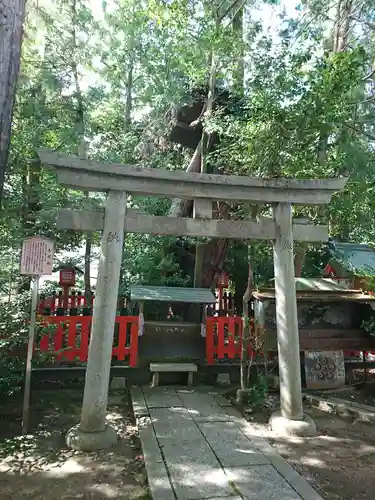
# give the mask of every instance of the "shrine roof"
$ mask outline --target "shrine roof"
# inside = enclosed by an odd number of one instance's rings
[[[367,302],[375,302],[375,297],[371,295],[365,294],[360,290],[354,290],[348,289],[336,283],[332,280],[327,278],[296,278],[296,289],[297,301],[321,301],[334,302],[338,301]],[[253,297],[259,300],[275,300],[275,288],[263,288],[253,292]]]
[[[366,244],[345,243],[341,242],[331,241],[329,244],[330,252],[333,260],[339,263],[347,271],[357,274],[363,274],[367,276],[375,275],[375,249]]]
[[[162,286],[137,285],[130,288],[131,296],[131,301],[149,301],[172,302],[187,303],[208,304],[215,303],[216,299],[211,290],[203,288],[168,287]]]

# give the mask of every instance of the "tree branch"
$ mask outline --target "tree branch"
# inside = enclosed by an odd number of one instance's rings
[[[361,80],[364,81],[371,79],[374,76],[375,72],[375,67]]]

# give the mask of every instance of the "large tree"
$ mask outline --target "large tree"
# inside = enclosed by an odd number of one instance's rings
[[[21,49],[26,0],[0,0],[0,201],[2,196],[5,174],[7,166],[10,141],[12,116],[20,63]]]

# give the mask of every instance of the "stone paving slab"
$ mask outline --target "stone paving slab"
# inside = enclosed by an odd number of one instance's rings
[[[239,496],[229,496],[231,497],[227,497],[226,496],[227,500],[244,500]],[[208,500],[223,500],[223,497],[209,497],[211,498],[207,499]]]
[[[222,407],[231,407],[232,405],[232,403],[222,395],[220,394],[213,394],[214,398],[218,404]]]
[[[158,462],[165,463],[160,452],[160,447],[155,435],[152,423],[150,417],[147,417],[143,419],[139,419],[138,424],[138,431],[141,442],[147,442],[147,446],[145,450],[143,450],[143,455],[146,462],[150,461],[154,462]]]
[[[202,440],[202,434],[186,408],[160,408],[156,409],[150,409],[150,413],[151,419],[157,439],[162,438],[177,439],[181,441],[190,440]]]
[[[161,453],[159,445],[154,432],[150,417],[138,417],[137,420],[139,436],[141,442],[148,480],[148,484],[153,500],[175,500],[175,496],[171,484],[166,466]]]
[[[232,416],[233,419],[244,433],[260,451],[264,454],[271,464],[288,482],[300,496],[304,500],[322,500],[322,498],[303,477],[300,476],[279,454],[274,447],[271,446],[266,439],[262,438],[248,421],[246,421],[234,407],[226,409],[228,414]]]
[[[278,472],[270,465],[255,465],[248,467],[233,467],[224,470],[230,480],[235,484],[237,489],[244,499],[249,500],[301,500],[301,498],[296,492]]]
[[[162,462],[158,462],[146,461],[146,469],[148,481],[149,489],[151,493],[153,500],[176,500],[175,494],[174,494],[165,464]]]
[[[219,427],[216,423],[206,423],[198,423],[198,426],[209,444],[218,458],[222,466],[226,467],[251,465],[256,464],[269,464],[268,460],[251,442],[234,422],[222,422]]]
[[[132,403],[134,415],[135,417],[148,415],[148,410],[142,389],[140,387],[134,386],[131,389]]]
[[[179,396],[195,421],[202,421],[200,422],[209,421],[223,422],[231,420],[230,418],[224,410],[218,404],[213,395],[209,394],[201,394],[197,392],[184,391],[177,391]]]
[[[229,478],[220,467],[208,469],[197,466],[178,471],[174,469],[170,469],[171,480],[178,500],[199,500],[216,498],[232,500],[236,492],[230,483]]]
[[[203,469],[220,468],[220,464],[217,458],[207,442],[201,438],[200,442],[192,441],[183,441],[183,442],[167,438],[159,438],[158,441],[161,449],[169,466],[170,470],[181,471],[181,472],[195,470],[201,468]]]
[[[221,407],[216,399],[218,394],[208,390],[200,392],[198,388],[191,390],[169,388],[147,388],[144,392],[132,391],[133,407],[138,408],[137,422],[145,460],[151,494],[154,500],[323,500],[317,493],[240,414],[235,408],[227,406]],[[147,407],[146,402],[153,397],[160,404],[167,407]],[[177,396],[180,400],[180,406],[175,406]],[[142,415],[146,409],[148,413]]]
[[[183,406],[182,401],[175,390],[163,387],[158,387],[152,388],[148,387],[144,387],[143,392],[146,402],[148,409],[155,408],[160,408],[179,407]]]

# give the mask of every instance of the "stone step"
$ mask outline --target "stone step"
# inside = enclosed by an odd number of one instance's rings
[[[150,363],[150,371],[153,372],[197,372],[197,365],[194,363]]]

